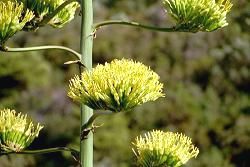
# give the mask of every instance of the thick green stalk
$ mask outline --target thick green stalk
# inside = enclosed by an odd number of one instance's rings
[[[93,37],[93,33],[92,35],[93,29],[92,30],[93,22],[93,11],[92,0],[82,0],[81,3],[82,18],[81,23],[81,40],[80,45],[82,57],[81,58],[81,63],[85,65],[87,69],[92,69],[92,57]],[[80,161],[82,166],[85,167],[93,167],[93,134],[94,133],[90,132],[87,137],[86,139],[80,141]],[[93,114],[93,110],[88,107],[84,105],[81,105],[81,127],[89,120]],[[81,133],[83,129],[81,128]]]

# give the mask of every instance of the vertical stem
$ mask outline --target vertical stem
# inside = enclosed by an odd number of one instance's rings
[[[82,57],[81,55],[81,61],[84,65],[85,63],[86,68],[91,69],[92,67],[92,57],[93,37],[92,33],[93,29],[92,30],[93,22],[93,11],[92,0],[81,0],[81,10],[82,14],[81,27],[81,39],[80,45]],[[86,139],[80,142],[80,160],[83,167],[93,167],[93,136],[92,132],[90,132]],[[93,114],[93,110],[88,107],[84,105],[81,105],[81,128],[83,124],[84,125]]]

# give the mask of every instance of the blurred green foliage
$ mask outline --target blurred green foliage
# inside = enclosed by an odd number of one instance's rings
[[[94,41],[94,63],[102,63],[117,58],[132,58],[152,67],[161,77],[161,81],[165,83],[166,98],[138,107],[132,112],[106,116],[97,119],[97,124],[105,123],[101,128],[97,129],[95,135],[95,167],[121,167],[134,166],[134,159],[131,148],[131,142],[135,136],[152,129],[158,129],[182,132],[189,136],[200,149],[200,153],[197,158],[190,161],[186,166],[199,167],[246,167],[250,166],[250,77],[250,2],[246,0],[233,0],[234,5],[228,19],[229,26],[215,32],[190,34],[182,33],[166,33],[152,32],[135,28],[116,26],[102,28],[96,33],[97,37]],[[66,66],[62,64],[66,61],[73,60],[74,56],[58,51],[51,50],[43,52],[0,54],[0,107],[13,107],[18,111],[29,113],[34,119],[42,122],[45,126],[39,138],[35,140],[30,149],[58,146],[71,146],[78,149],[79,123],[79,110],[77,104],[72,103],[66,95],[68,80],[74,76],[78,69],[76,65]],[[171,18],[165,15],[160,1],[148,0],[101,0],[94,1],[95,9],[95,21],[110,19],[124,19],[137,20],[143,23],[150,23],[161,26],[172,24]],[[79,17],[74,22],[59,30],[46,27],[35,33],[19,33],[9,42],[9,46],[33,46],[45,44],[55,44],[67,46],[79,51]],[[19,156],[0,157],[0,166],[7,167],[15,165],[17,167],[52,167],[56,166],[65,167],[73,166],[77,164],[68,153],[54,153],[49,155]]]

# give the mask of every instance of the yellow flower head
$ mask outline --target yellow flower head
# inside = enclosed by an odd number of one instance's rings
[[[173,18],[177,21],[176,28],[177,30],[193,32],[202,31],[213,31],[219,28],[221,28],[228,25],[226,18],[227,13],[229,12],[232,6],[230,0],[163,0],[165,7],[170,10],[167,10]]]
[[[187,162],[190,158],[195,157],[197,156],[199,152],[198,148],[193,145],[191,139],[188,137],[182,134],[170,132],[165,132],[157,130],[153,130],[152,132],[148,132],[143,136],[138,136],[133,144],[135,148],[133,148],[133,150],[137,158],[138,165],[144,167],[151,167],[155,166],[160,167],[177,167],[181,166]]]
[[[33,13],[28,10],[25,12],[23,12],[23,4],[18,4],[13,0],[0,0],[0,46],[3,46],[6,41],[11,37],[18,31],[22,30],[22,29],[28,21],[29,21],[34,17]]]
[[[27,118],[27,115],[23,115],[20,113],[16,113],[16,110],[4,109],[0,111],[0,149],[6,151],[13,151],[18,152],[27,147],[32,143],[35,137],[38,137],[39,131],[44,127],[39,124],[35,125],[34,125],[31,120]]]
[[[81,76],[76,76],[72,79],[70,81],[68,96],[74,100],[85,104],[93,109],[106,110],[110,110],[114,112],[118,112],[122,111],[129,110],[139,105],[149,101],[153,101],[159,98],[164,96],[162,92],[163,85],[159,81],[159,76],[148,67],[141,63],[130,60],[125,59],[119,60],[116,59],[110,63],[105,63],[105,65],[98,65],[91,71],[86,71],[81,74]]]
[[[18,2],[23,3],[26,8],[34,12],[35,16],[36,16],[32,21],[32,22],[29,26],[35,25],[38,24],[43,21],[44,17],[45,18],[52,13],[62,4],[68,0],[17,0]],[[59,28],[61,27],[70,21],[74,18],[75,12],[76,10],[79,6],[78,2],[72,2],[62,9],[57,15],[52,18],[48,24],[54,27]],[[28,29],[29,29],[29,27],[25,27]]]

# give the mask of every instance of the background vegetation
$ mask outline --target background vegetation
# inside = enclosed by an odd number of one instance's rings
[[[234,6],[228,18],[229,26],[221,30],[211,33],[168,33],[152,32],[135,28],[116,26],[102,28],[96,33],[97,37],[94,41],[94,63],[102,63],[117,58],[132,58],[150,66],[161,76],[161,80],[165,85],[166,98],[162,98],[156,102],[143,105],[132,112],[103,117],[98,119],[98,123],[105,123],[102,128],[97,129],[95,136],[95,167],[125,167],[134,165],[134,159],[131,149],[131,142],[135,136],[152,129],[158,129],[182,132],[191,137],[196,145],[200,148],[200,153],[197,158],[189,162],[186,166],[199,167],[246,167],[250,166],[250,53],[250,2],[246,0],[233,0]],[[0,108],[9,107],[14,108],[18,111],[29,113],[34,119],[42,122],[45,126],[39,138],[35,140],[30,149],[58,146],[69,146],[78,148],[79,120],[79,109],[66,95],[68,81],[77,71],[77,66],[73,65],[67,66],[63,65],[64,61],[73,60],[74,57],[63,52],[50,50],[42,52],[34,52],[22,54],[14,53],[0,53]],[[95,6],[95,20],[116,19],[138,20],[143,23],[150,23],[161,26],[171,24],[171,18],[165,14],[160,1],[150,0],[99,0],[94,2]],[[51,44],[63,45],[79,50],[79,21],[78,17],[71,23],[59,30],[48,27],[41,29],[35,33],[19,33],[9,42],[9,46],[21,47]],[[64,167],[77,165],[68,153],[55,153],[47,155],[15,155],[0,157],[0,167],[53,167],[57,166]]]

